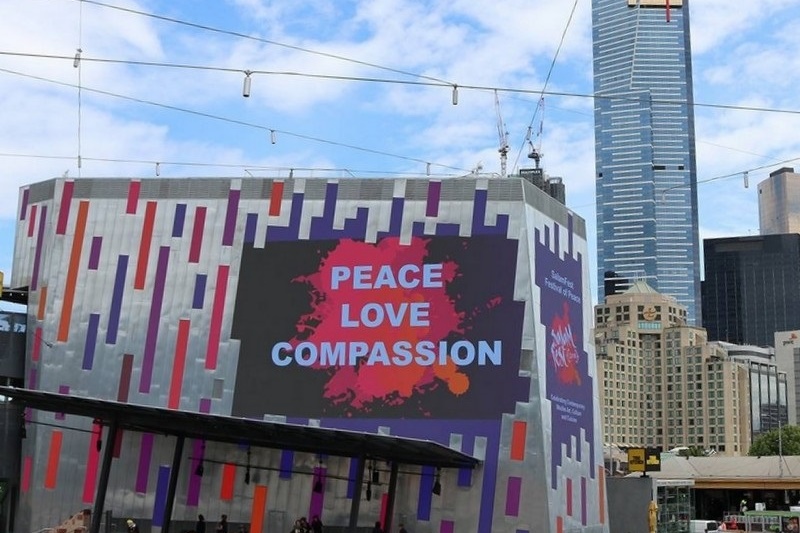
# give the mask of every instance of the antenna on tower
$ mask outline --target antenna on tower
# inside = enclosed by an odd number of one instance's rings
[[[497,120],[497,129],[499,140],[499,146],[498,151],[500,154],[500,171],[501,177],[507,177],[507,155],[509,150],[508,139],[508,133],[506,130],[502,117],[498,93],[496,89],[494,90],[495,102],[495,108]]]

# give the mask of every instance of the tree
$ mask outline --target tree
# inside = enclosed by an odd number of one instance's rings
[[[678,455],[682,457],[701,457],[707,455],[705,449],[701,446],[691,446],[682,448],[678,451]]]
[[[791,455],[800,455],[800,426],[787,425],[782,427],[780,431],[780,445],[779,442],[779,430],[775,429],[760,435],[755,439],[750,448],[749,452],[749,456]]]

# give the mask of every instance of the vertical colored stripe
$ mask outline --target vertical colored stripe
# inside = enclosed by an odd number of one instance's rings
[[[182,237],[184,228],[186,210],[187,206],[185,203],[178,203],[175,208],[175,212],[173,222],[172,237]]]
[[[265,523],[264,519],[267,507],[268,487],[263,485],[256,485],[253,496],[253,500],[250,519],[250,533],[264,533],[264,529]]]
[[[26,493],[30,490],[30,486],[32,475],[32,471],[33,461],[31,456],[25,456],[23,460],[22,476],[21,483],[21,492]]]
[[[598,491],[599,495],[598,500],[599,507],[598,512],[599,516],[599,520],[601,524],[605,524],[605,514],[606,506],[605,487],[606,489],[605,470],[604,465],[600,465],[598,468],[597,481],[598,479]]]
[[[126,353],[122,355],[122,360],[117,396],[117,401],[123,403],[128,403],[129,395],[131,380],[134,355]]]
[[[229,501],[233,499],[235,479],[236,475],[236,466],[226,462],[223,466],[222,479],[220,493],[220,499],[224,501]]]
[[[46,285],[41,287],[38,304],[37,305],[37,310],[36,314],[37,320],[44,320],[45,311],[46,307],[48,287]]]
[[[40,360],[41,349],[42,341],[42,327],[36,327],[34,331],[33,345],[31,357],[32,358],[32,362],[36,362]]]
[[[43,206],[41,213],[35,246],[34,259],[29,290],[34,291],[38,288],[39,268],[40,270],[41,257],[44,246],[46,220],[47,216],[47,206]]]
[[[573,516],[573,484],[571,478],[566,478],[566,488],[565,492],[566,502],[566,512],[567,516]]]
[[[313,469],[312,488],[309,507],[308,517],[318,516],[322,515],[327,477],[327,469],[323,467],[316,467]],[[321,485],[322,490],[319,492],[314,491],[314,486],[319,482]]]
[[[131,180],[129,186],[127,202],[126,209],[126,214],[136,214],[139,197],[140,194],[141,182],[137,180]]]
[[[198,263],[200,257],[203,235],[206,213],[206,207],[198,206],[195,210],[195,214],[188,261],[191,263]]]
[[[417,520],[429,521],[431,516],[432,500],[432,491],[434,479],[434,471],[433,467],[423,466],[421,470],[420,482],[417,506]]]
[[[58,332],[57,341],[64,342],[68,341],[70,324],[74,305],[74,298],[76,290],[77,279],[86,225],[89,203],[88,201],[80,201],[76,223],[75,233],[73,238],[67,274]]]
[[[282,199],[284,187],[284,182],[274,181],[272,184],[272,189],[270,195],[269,211],[268,212],[269,216],[279,216],[281,211]]]
[[[426,216],[430,216],[433,217],[438,216],[441,188],[441,182],[435,181],[430,181],[428,184],[428,192],[426,210]]]
[[[30,191],[29,188],[25,188],[22,192],[22,196],[20,209],[19,216],[19,220],[26,220],[26,214],[29,201],[29,195]]]
[[[199,503],[199,497],[201,485],[201,476],[197,475],[197,469],[200,464],[203,464],[205,447],[205,442],[201,439],[194,439],[192,442],[192,453],[191,470],[189,473],[189,484],[187,492],[187,506],[192,507],[197,507]]]
[[[31,207],[31,215],[28,221],[27,236],[31,238],[34,234],[34,231],[36,222],[37,208],[38,206],[34,204]]]
[[[139,450],[139,455],[136,480],[135,491],[143,494],[147,493],[147,490],[154,438],[153,434],[145,433],[141,435],[141,440]]]
[[[522,481],[521,477],[512,476],[508,478],[506,493],[506,503],[505,512],[506,516],[512,516],[516,517],[519,516],[519,510],[521,495],[521,489]]]
[[[221,330],[224,313],[224,307],[227,289],[229,270],[229,265],[219,265],[217,275],[210,325],[205,364],[205,368],[211,370],[216,369],[221,335]]]
[[[379,519],[385,531],[385,526],[387,523],[388,498],[388,493],[384,492],[381,496],[380,510],[379,515]]]
[[[54,489],[56,488],[60,455],[63,437],[63,433],[58,430],[53,430],[51,434],[46,472],[44,484],[44,488]]]
[[[197,274],[195,278],[195,283],[193,296],[192,309],[202,309],[204,301],[206,286],[207,276],[204,274]]]
[[[457,478],[457,487],[465,487],[467,488],[472,486],[472,473],[473,469],[469,468],[459,468]]]
[[[355,494],[355,480],[358,473],[359,458],[350,458],[349,471],[347,487],[346,495],[347,499],[353,499]]]
[[[291,450],[281,450],[279,479],[291,479],[292,475],[293,466],[294,460],[294,452]]]
[[[142,232],[140,240],[137,261],[137,265],[134,283],[134,289],[143,290],[145,285],[146,276],[153,233],[157,204],[156,202],[148,201],[146,207]]]
[[[587,498],[587,481],[586,477],[581,477],[581,494],[580,498],[581,508],[581,517],[582,525],[586,527],[588,519]]]
[[[102,237],[96,236],[92,238],[90,250],[88,268],[91,270],[97,270],[98,268],[99,261],[102,243]]]
[[[669,0],[665,0],[666,21],[668,24],[671,20],[671,15],[670,4]]]
[[[56,235],[65,235],[67,227],[74,190],[74,181],[65,181],[64,184],[60,204],[56,230]]]
[[[38,387],[38,375],[37,368],[33,367],[29,370],[29,375],[27,387],[32,390],[36,390]]]
[[[173,366],[168,399],[168,408],[175,409],[179,408],[185,365],[190,326],[190,320],[186,319],[179,320]]]
[[[69,385],[59,385],[58,389],[58,393],[64,395],[69,395],[70,389]],[[59,420],[64,420],[66,415],[62,412],[56,412],[54,415],[54,419]]]
[[[168,269],[169,247],[163,245],[160,249],[159,254],[151,303],[145,342],[143,359],[139,387],[139,391],[143,393],[149,393],[151,384],[159,330],[167,270]]]
[[[112,298],[109,310],[109,316],[106,334],[106,344],[116,344],[121,313],[125,282],[127,272],[129,257],[128,255],[119,255],[117,264],[114,285],[112,291]]]
[[[208,398],[201,398],[199,404],[199,410],[201,413],[205,413],[207,414],[211,412],[211,400]]]
[[[86,334],[82,367],[83,370],[91,370],[93,366],[93,361],[95,353],[97,338],[97,334],[100,316],[98,313],[90,313]]]
[[[564,521],[562,516],[557,516],[556,519],[556,533],[564,533]]]
[[[161,527],[164,523],[164,513],[166,506],[171,468],[169,465],[159,465],[157,484],[153,508],[152,525],[156,527]]]
[[[225,222],[222,239],[222,246],[231,246],[233,243],[235,231],[238,208],[241,190],[231,189],[229,192]]]
[[[255,242],[255,236],[257,225],[258,218],[258,214],[254,213],[248,213],[246,217],[245,232],[244,239],[244,243],[251,244]]]
[[[440,524],[440,533],[454,533],[454,522],[450,520],[442,520]]]
[[[99,461],[100,451],[98,448],[98,441],[102,442],[102,427],[98,424],[93,424],[92,436],[89,440],[89,444],[87,452],[87,457],[86,468],[82,496],[82,503],[90,504],[94,502]],[[106,445],[111,445],[114,443],[106,443]]]
[[[513,421],[510,457],[511,460],[521,461],[524,460],[527,428],[527,423],[524,421]]]

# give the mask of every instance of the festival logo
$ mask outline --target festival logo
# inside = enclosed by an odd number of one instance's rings
[[[566,385],[581,385],[581,378],[579,370],[580,354],[575,342],[569,318],[570,305],[563,301],[563,314],[554,316],[550,328],[550,346],[549,350],[550,360],[555,369],[556,375],[559,382]]]

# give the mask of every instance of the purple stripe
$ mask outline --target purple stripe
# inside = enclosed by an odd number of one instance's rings
[[[205,444],[203,440],[197,439],[193,440],[192,451],[191,471],[189,473],[189,484],[187,494],[187,506],[194,507],[198,507],[202,477],[196,474],[197,468],[202,462],[204,457]]]
[[[584,476],[581,479],[581,515],[582,525],[586,526],[588,522],[587,497],[587,480]]]
[[[323,467],[315,467],[312,480],[312,487],[308,517],[321,516],[322,514],[326,482],[327,469]],[[316,492],[313,490],[314,486],[318,481],[322,484],[322,491]]]
[[[92,313],[89,317],[89,321],[86,332],[86,336],[82,366],[82,370],[91,370],[93,366],[93,362],[97,340],[97,334],[100,315],[97,313]]]
[[[353,499],[355,491],[355,480],[358,473],[359,458],[351,458],[350,462],[346,497],[349,499]]]
[[[192,309],[202,309],[203,306],[207,279],[207,275],[203,274],[196,274],[195,284],[193,298]]]
[[[521,485],[522,481],[521,477],[512,477],[514,476],[508,478],[506,495],[506,503],[505,512],[506,516],[519,516],[519,509],[521,493]]]
[[[281,453],[279,479],[291,479],[294,460],[294,452],[291,450],[282,450]]]
[[[139,452],[139,457],[136,481],[135,490],[138,493],[146,494],[148,484],[150,465],[152,457],[152,452],[154,441],[154,435],[149,433],[144,433],[141,437],[141,442]]]
[[[428,193],[426,209],[426,216],[434,217],[438,215],[439,204],[441,191],[441,182],[433,181],[428,182]]]
[[[454,522],[450,520],[442,520],[440,524],[440,533],[453,533],[454,531]]]
[[[28,381],[27,388],[34,390],[36,390],[38,386],[38,375],[36,367],[32,367],[29,372],[29,377]]]
[[[225,224],[223,232],[222,245],[225,246],[229,246],[233,244],[236,222],[240,194],[239,190],[231,189],[229,193]]]
[[[166,246],[160,247],[151,304],[147,331],[146,335],[142,368],[139,387],[139,391],[143,393],[148,393],[151,386],[154,362],[162,308],[170,248]]]
[[[184,229],[185,215],[187,206],[183,203],[177,203],[175,210],[172,232],[172,237],[182,237]]]
[[[65,395],[69,395],[70,389],[71,388],[67,385],[59,385],[58,392],[60,394]],[[65,415],[62,411],[62,413],[55,413],[54,418],[57,420],[63,420],[65,419]]]
[[[199,410],[201,413],[205,413],[207,414],[211,412],[211,399],[209,398],[201,398],[199,404]]]
[[[432,502],[432,491],[434,480],[434,467],[424,466],[421,471],[417,510],[417,519],[419,520],[430,521]]]
[[[257,225],[258,217],[258,213],[248,213],[246,218],[246,222],[244,240],[245,243],[251,244],[255,242],[255,236]]]
[[[110,307],[106,339],[106,344],[116,344],[124,290],[124,286],[127,270],[129,257],[126,255],[119,255],[114,285]]]
[[[159,468],[157,485],[153,510],[152,523],[153,526],[159,527],[163,526],[164,520],[164,515],[168,490],[171,468],[167,465],[160,465]]]
[[[89,257],[88,266],[89,270],[97,270],[99,262],[99,260],[102,244],[102,236],[94,236],[92,240]]]
[[[23,191],[19,216],[19,220],[26,220],[26,215],[28,207],[29,197],[29,192],[30,192],[29,188],[25,188]]]
[[[43,204],[39,224],[39,228],[35,248],[35,252],[33,268],[30,285],[30,290],[35,291],[38,287],[38,281],[40,264],[44,239],[45,226],[47,215],[47,206]]]

